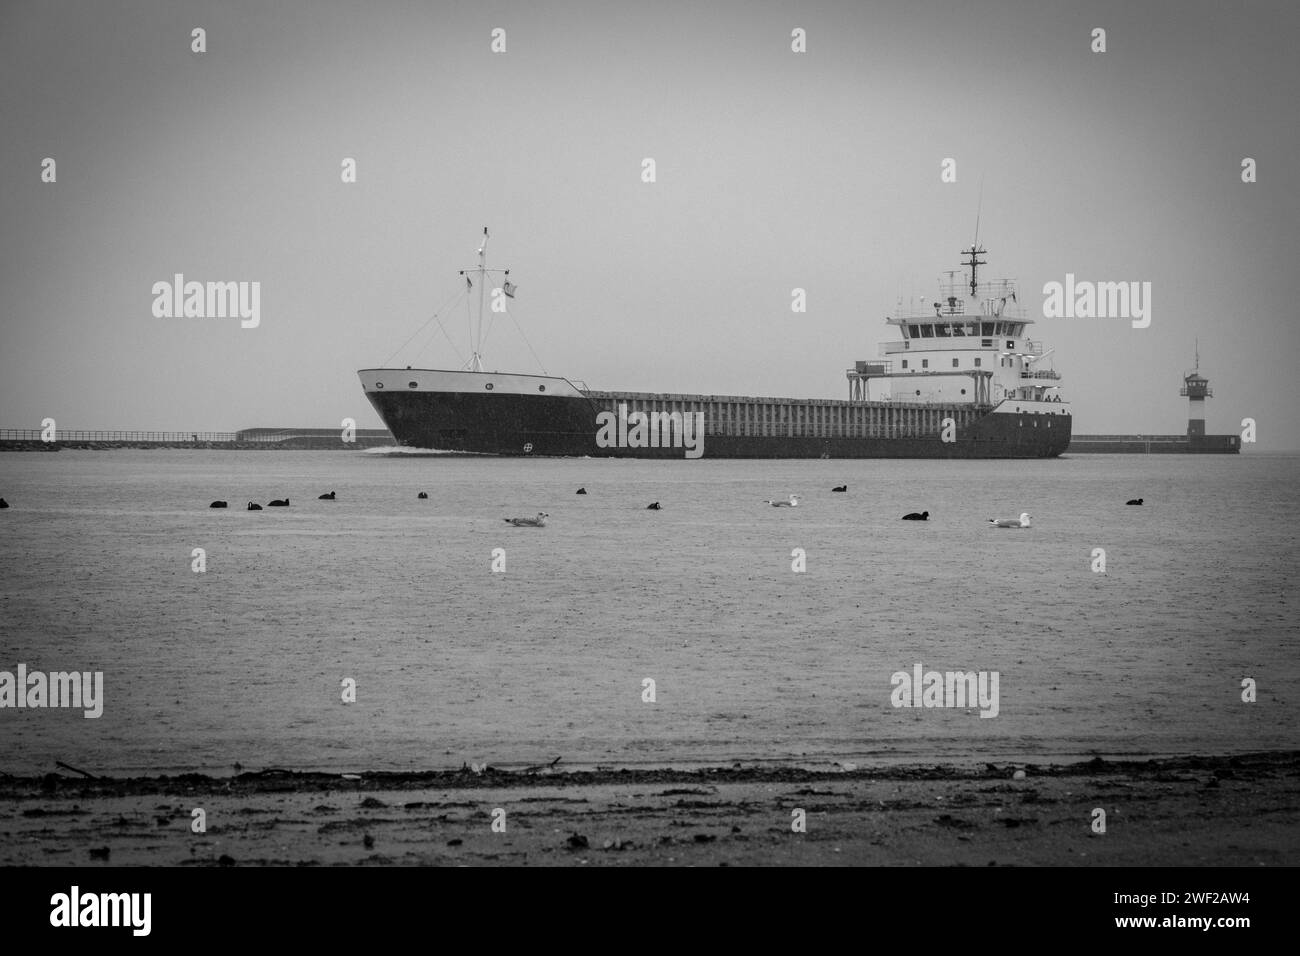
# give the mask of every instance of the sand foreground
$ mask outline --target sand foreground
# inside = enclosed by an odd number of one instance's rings
[[[0,865],[115,865],[979,865],[1294,865],[1300,857],[1300,752],[1224,757],[1188,757],[1132,762],[1092,761],[1067,765],[841,769],[751,768],[566,772],[548,769],[509,773],[493,769],[411,774],[324,775],[271,770],[225,778],[198,776],[116,779],[48,775],[43,778],[0,777]],[[1105,812],[1105,833],[1095,832],[1098,808]]]

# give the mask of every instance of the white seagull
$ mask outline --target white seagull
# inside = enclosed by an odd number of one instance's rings
[[[800,496],[796,494],[791,494],[788,501],[770,500],[770,498],[764,502],[775,507],[794,507],[798,506]]]
[[[1019,518],[990,518],[989,520],[995,527],[1004,528],[1027,528],[1031,527],[1031,515],[1027,513],[1022,513]]]
[[[517,527],[544,527],[549,516],[547,513],[538,513],[535,518],[507,518],[503,520]]]

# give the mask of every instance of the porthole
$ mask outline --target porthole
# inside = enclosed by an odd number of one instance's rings
[[[488,390],[492,390],[494,387],[493,383],[489,383],[491,382],[485,384],[485,389]]]
[[[921,394],[919,390],[916,390],[915,394],[918,396]]]
[[[384,387],[383,383],[381,382],[377,382],[376,385],[376,389],[383,389]]]
[[[409,381],[408,385],[409,388],[414,389],[418,387],[418,382],[414,381]]]
[[[962,388],[960,393],[963,395],[967,394],[966,393],[966,389]]]
[[[541,392],[545,392],[546,388],[547,387],[543,384],[538,386],[538,391]]]

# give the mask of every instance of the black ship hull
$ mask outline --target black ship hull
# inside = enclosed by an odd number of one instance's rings
[[[1071,416],[1067,413],[981,409],[964,406],[925,409],[925,421],[917,411],[896,406],[878,409],[873,424],[860,426],[858,435],[853,424],[838,424],[828,412],[822,421],[791,423],[777,419],[752,426],[763,434],[745,434],[746,426],[705,425],[698,455],[687,455],[680,444],[667,447],[605,447],[597,440],[600,414],[610,412],[617,395],[600,401],[584,396],[491,393],[464,391],[393,391],[366,390],[369,399],[400,445],[412,448],[507,456],[621,457],[640,458],[835,458],[1020,459],[1057,457],[1069,447]],[[823,402],[821,409],[862,410],[861,404]],[[940,424],[947,415],[956,422],[944,442]],[[751,400],[719,398],[717,402],[734,404]],[[792,401],[788,408],[809,406]],[[642,396],[627,396],[630,404]]]

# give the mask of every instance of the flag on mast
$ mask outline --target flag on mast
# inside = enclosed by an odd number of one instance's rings
[[[503,288],[503,292],[507,297],[514,298],[514,294],[517,287],[507,279],[504,281]]]

